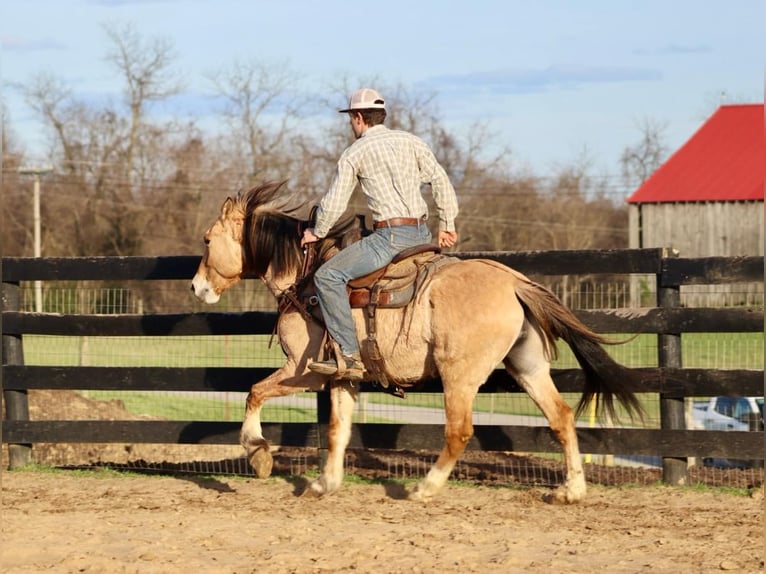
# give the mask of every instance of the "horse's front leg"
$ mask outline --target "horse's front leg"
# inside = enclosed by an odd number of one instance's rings
[[[261,411],[264,404],[270,398],[286,396],[310,389],[320,389],[324,381],[312,373],[307,372],[297,376],[293,363],[288,363],[261,381],[252,386],[246,401],[246,411],[240,434],[240,443],[246,451],[249,462],[257,477],[266,478],[270,476],[273,463],[269,442],[263,437],[261,422]]]
[[[354,409],[358,394],[358,388],[352,383],[345,381],[340,381],[332,384],[330,392],[331,398],[331,407],[330,422],[328,432],[328,448],[327,459],[320,476],[309,485],[305,494],[319,496],[333,493],[339,489],[342,483],[344,475],[344,462],[345,452],[351,436],[352,420]]]

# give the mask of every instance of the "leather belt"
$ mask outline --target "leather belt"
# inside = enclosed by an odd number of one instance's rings
[[[409,226],[417,226],[426,222],[426,217],[425,215],[417,218],[400,217],[379,221],[373,223],[373,229],[378,229],[386,227]]]

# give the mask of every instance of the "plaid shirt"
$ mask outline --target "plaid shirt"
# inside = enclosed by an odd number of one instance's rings
[[[439,231],[455,231],[454,221],[458,213],[458,205],[455,191],[447,175],[426,143],[416,136],[404,131],[390,130],[382,124],[370,128],[341,154],[329,192],[322,198],[317,215],[314,232],[317,237],[324,237],[345,211],[357,181],[365,196],[374,221],[380,221],[398,217],[417,218],[428,214],[427,205],[421,194],[421,184],[430,183],[433,196],[439,212]]]

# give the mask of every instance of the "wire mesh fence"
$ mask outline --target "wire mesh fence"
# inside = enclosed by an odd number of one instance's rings
[[[279,368],[284,359],[278,344],[266,335],[203,337],[106,337],[25,335],[23,343],[25,365],[56,366],[265,367]],[[158,419],[192,421],[241,421],[246,393],[229,392],[29,391],[31,419],[88,420]],[[108,465],[146,471],[163,470],[209,474],[252,474],[241,447],[234,445],[181,445],[43,444],[32,449],[35,462],[60,466]],[[205,311],[179,282],[134,283],[108,288],[94,281],[63,286],[50,281],[43,286],[43,312],[78,314],[129,314]],[[467,452],[452,474],[459,478],[530,484],[554,484],[561,481],[562,462],[556,453],[487,453]],[[691,368],[763,370],[763,333],[692,333],[682,335],[683,366]],[[382,393],[362,393],[354,415],[357,422],[436,424],[444,422],[442,394],[410,393],[405,401]],[[619,453],[600,455],[583,454],[588,480],[605,484],[654,482],[661,478],[660,459],[649,457],[633,457]],[[548,424],[528,396],[514,393],[479,394],[474,408],[474,424],[544,426]],[[629,283],[560,282],[554,279],[548,284],[573,309],[597,309],[635,306]],[[414,479],[425,475],[436,453],[377,453],[367,456],[350,452],[347,465],[352,473]],[[763,467],[754,461],[718,461],[714,466],[692,459],[694,481],[745,487],[762,479]],[[315,395],[306,393],[267,402],[262,413],[262,422],[316,422],[317,408]],[[274,310],[274,302],[259,281],[244,281],[229,292],[217,311]],[[630,367],[656,367],[658,362],[657,335],[640,335],[625,344],[607,348],[618,362]],[[763,289],[747,285],[740,291],[708,292],[707,297],[696,289],[688,297],[697,306],[719,306],[724,300],[740,306],[745,299],[757,307],[763,307]],[[321,451],[285,449],[275,454],[275,472],[304,473],[317,468]],[[649,428],[660,428],[659,395],[646,393],[640,397],[648,415],[642,424]],[[577,368],[577,361],[563,343],[553,368]],[[22,286],[22,310],[35,310],[37,294],[31,284]],[[615,424],[597,420],[593,412],[584,413],[577,425],[593,427]],[[653,285],[645,284],[643,301],[653,301]],[[564,398],[573,407],[580,398],[576,394],[565,394]]]

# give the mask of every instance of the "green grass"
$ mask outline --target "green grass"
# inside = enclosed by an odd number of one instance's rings
[[[101,401],[118,401],[127,412],[135,415],[170,420],[197,421],[241,421],[244,415],[244,401],[238,393],[234,399],[208,398],[204,396],[186,396],[164,392],[112,391],[83,391],[82,395],[88,398]],[[268,422],[314,423],[317,419],[317,408],[274,404],[266,402],[261,413],[261,421]],[[393,420],[367,415],[364,421],[372,423],[384,423]]]
[[[146,476],[146,474],[138,472],[125,470],[118,470],[107,467],[100,467],[88,469],[64,469],[48,465],[31,463],[24,466],[10,469],[9,472],[32,472],[41,474],[64,475],[78,477],[113,478],[122,477],[128,478],[135,477]]]
[[[269,348],[270,335],[207,337],[80,337],[25,335],[24,344],[25,364],[68,366],[84,365],[95,366],[222,367],[278,367],[284,362],[284,355],[276,342]],[[763,333],[691,333],[682,335],[682,361],[686,368],[734,368],[762,370],[764,366],[764,344]],[[607,351],[619,362],[631,367],[657,367],[657,336],[645,333],[624,345],[608,346]],[[574,368],[578,365],[568,346],[559,342],[559,357],[553,368]],[[614,339],[625,340],[628,336],[612,335]]]
[[[277,342],[269,348],[270,337],[263,335],[211,337],[76,337],[30,335],[23,338],[26,365],[67,366],[85,365],[93,366],[225,367],[279,367],[285,360]],[[169,397],[167,393],[140,392],[92,391],[87,396],[101,400],[120,400],[130,413],[174,420],[241,420],[245,405],[240,398],[230,401],[218,398],[175,396]],[[734,369],[763,369],[763,333],[747,333],[699,334],[682,335],[682,363],[687,368]],[[648,334],[639,336],[624,345],[608,346],[607,351],[619,362],[631,367],[657,367],[657,336]],[[541,416],[539,409],[525,394],[480,394],[476,399],[475,411],[534,416]],[[316,420],[316,409],[275,405],[266,403],[261,420],[269,422],[311,422]],[[391,403],[393,414],[397,405],[443,408],[442,394],[409,393],[405,402],[379,393],[370,393],[369,401]],[[559,356],[553,368],[578,368],[576,361],[567,344],[559,343]],[[655,395],[647,395],[642,401],[647,411],[646,422],[652,427],[659,418],[659,407]],[[579,393],[564,393],[565,400],[573,407],[579,400]],[[627,336],[612,335],[612,339],[625,340]],[[622,422],[628,421],[623,412],[618,409]],[[386,422],[385,418],[369,422]],[[581,420],[591,420],[587,415]]]
[[[269,348],[270,336],[262,335],[208,337],[199,336],[181,337],[174,336],[160,337],[101,337],[26,335],[23,339],[24,356],[26,365],[65,366],[114,366],[202,367],[280,367],[284,361],[284,355],[276,339]]]
[[[164,478],[177,478],[181,473],[176,471],[168,472],[157,471],[143,472],[121,468],[114,468],[107,466],[99,466],[87,468],[64,468],[34,463],[20,467],[14,468],[7,471],[21,474],[23,472],[89,478],[109,479],[120,478],[145,478],[149,477]],[[231,482],[246,482],[252,479],[248,476],[234,474],[230,475],[205,474],[193,473],[195,482],[202,484],[216,484],[223,480]],[[268,480],[284,480],[280,477],[272,477]]]
[[[159,392],[88,391],[81,393],[86,397],[103,401],[119,401],[128,412],[137,415],[173,420],[214,421],[241,421],[244,413],[244,404],[243,400],[229,401],[221,399],[182,396]],[[316,409],[273,405],[266,404],[262,414],[262,420],[272,422],[316,422]]]
[[[7,471],[15,473],[34,473],[105,479],[132,478],[160,478],[177,477],[177,473],[166,474],[161,472],[145,473],[106,467],[87,469],[64,469],[47,465],[30,464]],[[597,484],[589,484],[590,491],[620,489],[624,490],[643,489],[659,489],[676,491],[683,489],[693,492],[712,493],[735,497],[751,497],[752,489],[723,486],[710,486],[700,483],[683,487],[675,486],[671,487],[661,481],[650,484],[627,483],[619,486],[604,486]],[[387,484],[399,484],[406,488],[421,480],[417,478],[367,478],[349,472],[344,477],[344,484],[372,485]],[[195,481],[215,483],[222,481],[246,482],[252,479],[248,476],[226,475],[213,475],[197,475]],[[538,487],[508,483],[487,485],[492,488],[527,491]],[[469,488],[486,487],[471,481],[451,479],[449,485]],[[310,469],[300,475],[304,478],[316,478],[319,474],[316,469]],[[282,481],[285,477],[270,477],[270,481]]]
[[[762,370],[764,366],[764,332],[756,333],[693,333],[683,334],[681,338],[681,347],[682,363],[685,368],[734,369],[749,369]],[[605,347],[608,353],[620,363],[633,368],[658,366],[657,335],[651,334],[643,334],[624,344]],[[574,368],[579,367],[569,347],[563,342],[558,342],[559,358],[553,364],[553,368]],[[619,341],[629,339],[627,335],[606,335],[612,339]]]

